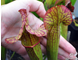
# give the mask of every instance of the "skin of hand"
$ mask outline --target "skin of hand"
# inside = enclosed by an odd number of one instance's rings
[[[19,12],[18,11],[18,10],[23,8],[27,10],[28,14],[29,25],[33,28],[31,29],[38,29],[36,28],[40,27],[41,24],[43,24],[43,22],[31,13],[32,11],[37,13],[41,18],[44,18],[44,16],[46,12],[44,8],[44,7],[43,3],[36,0],[17,0],[15,1],[14,1],[8,4],[4,5],[1,6],[2,10],[1,8],[1,44],[2,46],[7,48],[13,51],[14,51],[19,54],[26,60],[30,60],[30,59],[25,49],[25,48],[21,43],[21,41],[18,41],[12,44],[8,44],[5,42],[5,38],[11,37],[12,36],[16,36],[19,32],[20,26],[21,28],[21,22],[22,24],[21,20],[21,16]],[[74,60],[75,58],[75,56],[74,56],[76,53],[76,49],[68,42],[61,36],[60,35],[59,49],[58,54],[58,58],[62,60],[65,60],[66,58],[73,59]],[[41,42],[41,48],[43,53],[46,54],[46,44],[47,40],[46,37],[42,37],[40,38],[41,40],[40,44]]]

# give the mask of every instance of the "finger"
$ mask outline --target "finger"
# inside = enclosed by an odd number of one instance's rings
[[[31,1],[30,5],[29,3],[30,11],[35,11],[39,16],[43,18],[46,12],[46,11],[42,2],[34,0],[33,1],[31,0]],[[35,4],[36,4],[36,5],[35,6]]]
[[[64,57],[70,59],[75,59],[76,58],[73,53],[73,56],[71,53],[70,55],[71,51],[70,53],[68,51],[70,50],[67,51],[63,49],[65,48],[60,48],[60,46],[58,51],[61,56],[63,56],[64,59]],[[43,37],[41,37],[41,44],[45,47],[46,47],[47,39]],[[73,47],[72,45],[71,47]],[[67,43],[68,43],[68,42],[67,41]],[[66,43],[65,42],[65,44],[66,44]]]
[[[47,52],[46,53],[46,49],[41,43],[41,48],[43,54],[44,52],[45,56]],[[65,57],[60,54],[58,54],[58,58],[63,60],[67,59]]]
[[[18,1],[14,1],[8,4],[1,7],[2,9],[0,10],[2,10],[1,14],[3,14],[1,16],[6,18],[2,19],[6,22],[7,21],[10,23],[11,22],[14,23],[18,20],[22,19],[21,18],[21,17],[20,13],[18,11],[21,9],[27,9],[28,11],[32,11],[36,12],[39,16],[43,18],[46,12],[44,8],[44,6],[42,2],[34,0],[16,0]],[[15,6],[16,6],[16,7],[15,8]],[[12,9],[12,7],[13,7],[13,8]],[[10,18],[10,16],[11,16],[11,17]],[[10,22],[9,22],[9,21],[10,21]]]
[[[67,59],[63,56],[59,54],[58,55],[58,60],[64,60]]]
[[[1,39],[1,45],[9,49],[18,53],[22,55],[25,55],[26,50],[25,49],[22,45],[20,41],[18,41],[12,44],[8,44],[5,42],[5,38],[8,38],[12,36],[16,36],[18,33],[19,29],[17,27],[15,32],[15,29],[9,30],[9,32],[7,32],[5,36],[3,36],[5,37]],[[19,50],[23,49],[22,50],[24,51],[19,52]],[[9,33],[12,32],[13,32],[14,30],[14,33]]]
[[[46,48],[41,44],[40,43],[42,52],[43,53],[46,55]]]
[[[66,58],[71,59],[75,59],[76,57],[75,56],[68,53],[64,50],[61,48],[58,49],[58,54],[59,54],[64,57],[65,57],[66,60]]]
[[[22,5],[17,8],[20,9],[22,8],[20,7],[27,9],[28,11],[32,11],[36,12],[39,16],[43,18],[46,12],[46,11],[42,2],[35,0],[18,0],[18,2],[22,4],[19,5]]]
[[[48,40],[44,37],[41,37],[40,39],[40,43],[45,47],[46,47],[47,41]]]
[[[59,45],[61,48],[69,53],[71,53],[76,54],[76,50],[68,41],[67,43],[67,39],[66,41],[62,36],[60,36],[60,40]]]
[[[1,43],[3,44],[0,44],[4,47],[6,47],[6,48],[16,52],[17,53],[21,55],[24,59],[29,58],[26,51],[24,47],[21,43],[22,42],[18,41],[12,44],[7,44],[4,39],[3,41],[2,39]]]
[[[61,36],[60,37],[59,47],[60,47],[67,52],[70,53],[76,54],[76,49],[68,42]],[[41,42],[45,47],[47,42],[46,40],[48,39],[42,37],[41,40]]]

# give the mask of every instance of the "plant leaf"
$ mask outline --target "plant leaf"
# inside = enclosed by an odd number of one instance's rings
[[[63,0],[56,0],[55,5],[61,5],[63,2],[64,4]]]
[[[58,6],[53,7],[46,12],[44,19],[44,25],[47,30],[48,30],[47,39],[47,52],[48,60],[57,60],[58,52],[59,43],[60,33],[60,23],[63,23],[65,25],[69,25],[72,21],[72,15],[69,9],[66,7],[62,5],[58,5]]]
[[[22,9],[20,10],[19,10],[22,16],[22,18],[25,22],[25,27],[27,31],[31,34],[35,35],[39,37],[42,36],[46,36],[47,34],[47,29],[46,31],[44,25],[42,25],[36,30],[34,30],[29,26],[28,21],[26,10],[27,9]]]
[[[55,5],[65,5],[65,6],[69,4],[70,2],[70,0],[56,0]]]
[[[50,30],[51,28],[54,24],[54,23],[57,19],[57,8],[55,7],[50,8],[49,11],[48,9],[46,13],[43,21],[44,21],[44,25],[47,30]]]
[[[28,23],[28,21],[26,9],[20,9],[19,12],[21,13],[22,21],[23,23],[24,21],[24,26],[23,30],[24,28],[23,33],[20,39],[22,44],[26,49],[26,51],[27,51],[29,56],[31,60],[42,60],[43,58],[42,57],[42,53],[40,45],[40,40],[37,33],[38,33],[40,32],[36,32],[32,29],[31,28]],[[40,35],[39,33],[39,36],[44,35],[46,35],[44,33]],[[40,31],[41,34],[43,31]],[[42,26],[41,26],[42,28],[44,27]],[[46,31],[46,30],[45,29],[45,31]],[[36,37],[36,35],[37,35],[37,36]]]
[[[74,6],[72,6],[71,1],[66,7],[72,12],[74,12]]]
[[[62,5],[58,5],[60,6],[57,6],[58,11],[58,15],[59,17],[58,18],[60,21],[61,22],[65,25],[70,25],[72,21],[72,14],[70,10],[66,7]]]
[[[5,39],[6,43],[13,43],[17,41],[18,40],[17,37],[9,37],[11,38],[7,38]]]
[[[39,44],[32,48],[26,48],[26,50],[31,60],[43,60],[41,48],[40,43]]]
[[[33,35],[26,31],[26,28],[23,33],[21,39],[20,37],[22,45],[28,48],[32,48],[38,44],[40,43],[39,37],[38,37],[35,35]]]
[[[52,26],[59,24],[57,22],[59,21],[60,24],[61,22],[65,24],[65,25],[69,25],[72,21],[72,15],[69,9],[62,5],[58,5],[58,6],[50,8],[45,15],[44,20],[44,25],[47,30],[50,30]]]
[[[72,13],[74,10],[74,6],[72,6],[74,2],[75,3],[77,1],[73,2],[75,1],[65,0],[57,0],[55,3],[55,5],[63,5],[67,6],[67,7]]]
[[[70,0],[72,4],[72,6],[74,6],[77,0]]]
[[[44,25],[42,25],[36,30],[30,29],[32,28],[28,25],[25,26],[27,31],[30,33],[35,35],[39,37],[44,36],[48,35],[47,34],[47,29],[46,31]]]
[[[23,32],[24,22],[23,22],[20,30],[18,35],[14,37],[7,38],[5,39],[6,43],[13,43],[19,40],[22,35]]]

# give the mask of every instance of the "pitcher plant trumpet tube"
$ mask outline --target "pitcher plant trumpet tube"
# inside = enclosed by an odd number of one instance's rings
[[[49,30],[48,31],[47,36],[47,54],[48,60],[57,60],[58,54],[59,41],[60,35],[60,23],[64,23],[62,24],[67,25],[71,24],[72,20],[72,15],[70,10],[64,6],[62,5],[57,5],[59,6],[55,6],[49,9],[46,13],[44,19],[44,23],[45,29]]]
[[[7,38],[5,39],[6,43],[13,43],[19,40],[21,40],[22,45],[25,47],[28,54],[31,60],[43,60],[42,53],[40,45],[40,41],[39,37],[44,36],[46,36],[47,32],[47,29],[46,31],[44,25],[41,25],[37,30],[33,30],[29,25],[28,20],[26,9],[20,9],[19,11],[21,15],[22,19],[22,23],[21,28],[18,35],[14,37]]]

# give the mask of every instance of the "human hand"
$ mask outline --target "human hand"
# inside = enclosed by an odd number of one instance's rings
[[[29,60],[30,59],[26,51],[24,46],[22,45],[20,41],[16,41],[18,42],[12,44],[8,44],[5,42],[5,38],[11,37],[12,36],[16,36],[17,35],[19,30],[21,26],[21,17],[19,12],[17,11],[20,9],[25,8],[27,10],[28,14],[29,25],[33,28],[31,29],[38,29],[36,28],[40,27],[41,24],[43,24],[43,22],[32,14],[31,11],[35,11],[39,16],[43,18],[46,12],[42,3],[38,1],[34,0],[19,0],[15,1],[6,5],[2,6],[2,10],[1,15],[2,13],[1,20],[1,24],[2,22],[1,27],[1,35],[2,39],[1,37],[2,41],[1,42],[2,46],[3,46],[9,49],[18,53],[23,57],[26,59],[24,60]],[[70,57],[69,54],[71,53],[75,54],[76,52],[75,48],[69,43],[61,36],[60,35],[59,50],[58,54],[59,52],[58,57],[58,58],[62,60],[63,59],[64,60],[66,58],[70,58],[75,59],[75,55],[74,57]],[[41,48],[43,53],[46,54],[46,41],[47,41],[46,37],[41,37]]]

